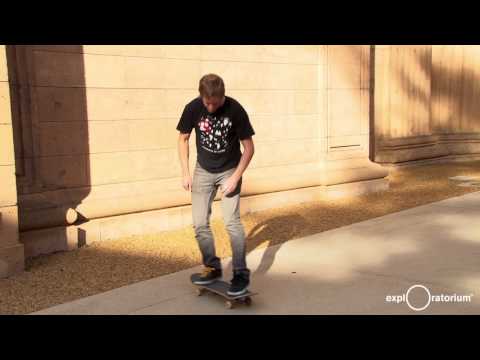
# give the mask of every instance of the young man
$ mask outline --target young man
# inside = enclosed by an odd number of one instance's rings
[[[240,218],[240,196],[243,173],[246,169],[254,153],[254,145],[251,137],[255,134],[245,110],[236,100],[225,95],[225,88],[223,80],[215,74],[209,74],[202,77],[199,83],[199,96],[186,105],[176,129],[180,131],[178,145],[183,177],[183,188],[192,193],[192,213],[195,236],[201,252],[204,268],[202,273],[193,275],[194,283],[201,284],[209,284],[222,277],[221,261],[216,255],[213,236],[209,224],[212,203],[219,187],[221,195],[223,218],[231,242],[233,257],[233,276],[228,294],[237,295],[246,292],[250,281],[250,272],[246,264],[246,252],[245,233]],[[189,138],[192,128],[195,128],[197,155],[197,159],[192,180],[189,171]],[[245,151],[240,152],[240,141]]]

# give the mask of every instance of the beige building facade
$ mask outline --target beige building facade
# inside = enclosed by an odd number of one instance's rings
[[[238,100],[248,112],[254,131],[255,154],[243,177],[241,213],[348,194],[388,188],[387,174],[390,166],[426,161],[475,159],[478,154],[480,131],[476,61],[480,60],[480,46],[392,46],[348,45],[231,46],[191,45],[186,46],[86,45],[53,46],[34,45],[30,46],[0,46],[0,278],[22,271],[25,258],[56,251],[71,250],[90,242],[158,232],[191,225],[190,193],[182,189],[177,148],[178,133],[175,129],[184,105],[198,95],[198,81],[205,73],[217,73],[225,80],[227,94]],[[190,171],[196,162],[195,141],[190,141]],[[218,195],[213,206],[213,217],[221,216]]]

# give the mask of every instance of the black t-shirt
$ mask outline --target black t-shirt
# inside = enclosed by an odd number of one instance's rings
[[[231,97],[225,96],[225,101],[223,105],[217,109],[214,113],[210,114],[204,105],[201,97],[198,97],[186,105],[183,112],[176,129],[183,133],[191,133],[192,128],[195,128],[197,153],[197,159],[200,165],[209,172],[216,173],[222,172],[228,170],[237,166],[242,155],[240,148],[240,141],[248,138],[255,134],[250,122],[248,115],[240,103]]]

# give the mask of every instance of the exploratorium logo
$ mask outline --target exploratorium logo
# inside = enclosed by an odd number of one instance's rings
[[[446,302],[450,303],[471,302],[471,298],[473,297],[473,294],[467,295],[447,294],[431,294],[430,290],[426,287],[422,285],[417,284],[412,286],[408,289],[406,293],[399,295],[386,295],[386,302],[391,303],[406,303],[411,310],[418,311],[422,311],[429,307],[432,302]],[[425,292],[427,296],[427,300],[425,305],[420,307],[417,306],[413,306],[410,298],[413,290],[417,288]]]

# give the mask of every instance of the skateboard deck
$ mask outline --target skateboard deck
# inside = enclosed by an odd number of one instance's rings
[[[232,309],[236,303],[243,303],[250,307],[252,302],[251,297],[258,294],[248,290],[244,293],[240,295],[232,296],[227,293],[230,286],[230,284],[222,280],[218,280],[211,284],[201,285],[193,283],[196,273],[190,277],[192,282],[197,288],[197,295],[202,296],[206,290],[221,296],[225,299],[225,305],[227,309]]]

